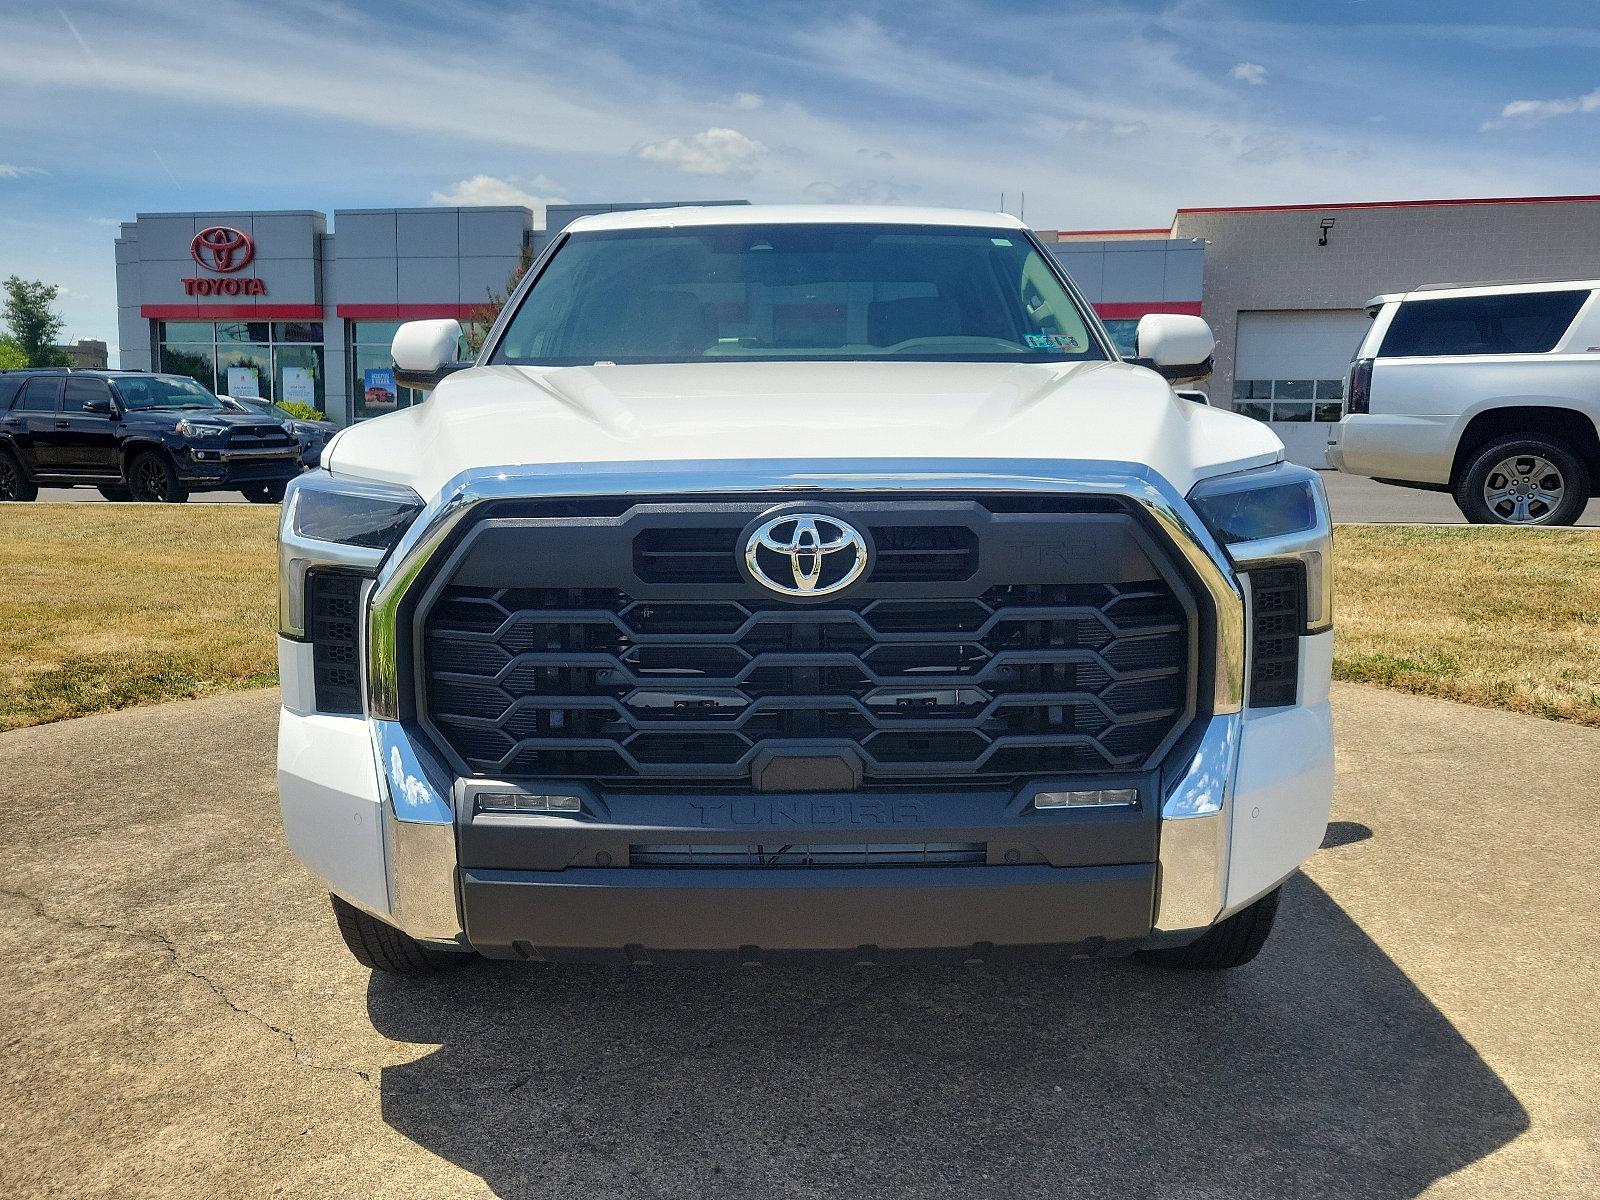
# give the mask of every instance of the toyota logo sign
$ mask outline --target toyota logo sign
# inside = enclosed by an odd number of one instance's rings
[[[201,267],[220,273],[231,273],[241,270],[253,260],[254,246],[252,238],[242,231],[231,227],[214,226],[200,230],[193,238],[190,248],[191,256]]]
[[[821,513],[792,511],[769,516],[748,533],[744,547],[744,565],[751,579],[766,589],[786,597],[798,599],[821,598],[844,590],[863,576],[869,567],[870,547],[861,532],[842,519]]]

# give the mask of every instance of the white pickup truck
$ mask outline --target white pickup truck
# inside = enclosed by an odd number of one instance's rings
[[[753,963],[789,952],[833,951],[868,961],[902,952],[1087,956],[1135,952],[1166,966],[1226,969],[1252,960],[1271,928],[1281,885],[1322,841],[1332,795],[1330,525],[1322,488],[1261,423],[1177,398],[1168,383],[1205,372],[1213,339],[1198,317],[1148,316],[1139,326],[1139,361],[1122,361],[1089,307],[1026,226],[1006,215],[898,208],[723,207],[612,214],[578,220],[553,242],[505,307],[474,363],[457,363],[454,321],[408,323],[392,346],[399,378],[433,392],[427,403],[342,431],[291,489],[282,511],[279,785],[288,844],[327,885],[345,941],[364,965],[402,973],[437,970],[467,957],[648,963],[673,954],[713,954]]]
[[[1600,489],[1600,280],[1439,287],[1376,297],[1366,306],[1373,323],[1352,362],[1346,384],[1346,412],[1328,448],[1329,466],[1401,485],[1449,492],[1470,522],[1517,525],[1572,525]]]

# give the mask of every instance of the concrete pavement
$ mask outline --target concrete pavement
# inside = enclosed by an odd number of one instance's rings
[[[1381,483],[1362,477],[1327,470],[1319,472],[1327,490],[1333,518],[1336,522],[1371,523],[1424,523],[1465,524],[1465,519],[1448,493],[1425,491]],[[1577,523],[1581,526],[1600,526],[1600,498],[1590,501]]]
[[[424,983],[368,977],[338,943],[324,896],[283,847],[272,790],[275,693],[258,692],[102,716],[0,735],[0,828],[6,865],[0,889],[0,1196],[147,1197],[807,1196],[1116,1197],[1593,1197],[1600,1174],[1595,846],[1600,843],[1600,732],[1343,685],[1337,688],[1339,790],[1328,845],[1290,886],[1276,934],[1253,966],[1225,976],[1167,974],[1123,960],[1052,968],[623,970],[484,964]]]

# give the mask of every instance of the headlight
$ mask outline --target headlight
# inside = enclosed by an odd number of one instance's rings
[[[1324,489],[1319,476],[1311,469],[1281,462],[1271,467],[1250,470],[1203,481],[1190,492],[1189,502],[1238,567],[1246,569],[1276,565],[1297,565],[1304,574],[1306,631],[1317,632],[1331,626],[1331,524]]]
[[[280,632],[293,638],[305,636],[304,583],[307,570],[331,568],[373,576],[385,556],[423,509],[423,500],[413,491],[400,485],[336,478],[324,469],[301,474],[289,484],[281,512],[279,535],[280,573]]]
[[[217,440],[227,436],[228,426],[185,418],[177,422],[176,429],[177,433],[187,438],[198,441]]]

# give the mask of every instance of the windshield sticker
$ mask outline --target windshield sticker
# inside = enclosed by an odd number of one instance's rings
[[[992,244],[998,247],[1009,248],[1013,245],[1012,241],[1008,239],[995,237],[990,239]]]
[[[1025,335],[1026,344],[1032,349],[1045,350],[1057,350],[1075,352],[1082,349],[1081,343],[1075,335],[1063,333],[1032,333]]]

